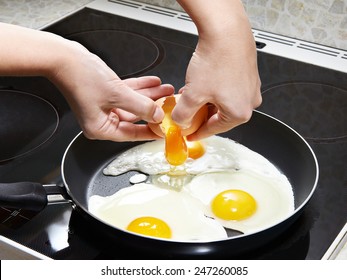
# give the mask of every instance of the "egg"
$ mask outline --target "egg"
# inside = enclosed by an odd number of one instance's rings
[[[202,124],[206,119],[208,110],[206,105],[202,106],[194,116],[190,127],[184,129],[179,126],[172,120],[171,115],[174,108],[181,95],[171,95],[173,96],[163,97],[155,102],[164,110],[165,115],[161,123],[157,124],[149,123],[149,127],[156,134],[165,138],[165,157],[168,163],[173,166],[178,166],[183,164],[187,160],[188,156],[188,150],[186,141],[185,136],[191,134],[197,130]]]
[[[289,217],[294,212],[294,197],[291,185],[285,176],[279,173],[269,175],[265,175],[248,169],[240,168],[242,169],[231,171],[225,171],[214,173],[207,173],[195,176],[184,188],[189,194],[201,201],[205,206],[204,211],[205,215],[213,218],[226,228],[236,230],[245,233],[252,233],[269,227]]]
[[[148,142],[136,146],[120,154],[110,163],[104,168],[103,173],[106,175],[111,175],[116,176],[129,171],[133,170],[137,170],[147,174],[153,174],[166,173],[170,171],[170,164],[166,161],[164,153],[165,141],[161,139],[159,140]]]
[[[161,98],[155,101],[159,106],[163,108],[165,115],[164,120],[159,124],[152,123],[148,123],[149,128],[156,134],[159,136],[164,137],[165,131],[165,127],[168,127],[173,122],[171,118],[171,112],[181,96],[181,94],[177,94],[170,96]],[[191,134],[195,132],[203,123],[207,119],[208,110],[207,105],[203,105],[197,112],[192,119],[191,126],[187,128],[182,128],[182,136],[186,136]]]
[[[149,175],[145,184],[137,184],[128,188],[125,195],[123,190],[116,194],[115,203],[108,202],[108,198],[102,198],[103,204],[108,205],[100,208],[101,217],[111,221],[113,216],[111,208],[111,204],[122,208],[121,213],[130,209],[137,213],[122,223],[122,228],[127,228],[131,224],[130,228],[138,228],[138,233],[147,232],[147,227],[139,228],[139,224],[146,225],[150,228],[155,224],[154,228],[170,228],[171,232],[164,230],[165,234],[158,238],[176,238],[173,231],[176,227],[180,229],[181,225],[171,222],[172,217],[162,215],[165,208],[172,210],[176,217],[186,216],[190,224],[194,224],[193,220],[196,219],[197,223],[216,223],[226,229],[231,229],[245,233],[252,233],[274,225],[290,216],[294,210],[294,197],[292,187],[286,176],[273,164],[266,158],[243,145],[230,139],[218,136],[212,136],[197,142],[188,143],[187,147],[190,157],[181,165],[172,167],[165,158],[165,140],[157,140],[138,145],[120,154],[103,169],[104,174],[116,176],[132,170],[136,170]],[[138,205],[136,197],[145,199],[148,193],[146,205],[152,205],[144,207]],[[189,227],[193,238],[199,238],[193,230]],[[182,239],[189,238],[188,232]],[[141,218],[150,220],[143,223]],[[123,203],[128,204],[123,210]],[[147,191],[143,189],[149,184]],[[149,211],[142,211],[148,207]],[[186,223],[185,217],[181,220]],[[105,215],[108,210],[110,214]],[[130,190],[134,187],[134,192]],[[117,215],[117,220],[121,220]]]
[[[151,184],[145,183],[140,183],[132,186],[124,188],[112,195],[107,197],[103,197],[96,195],[90,197],[88,207],[90,212],[98,218],[112,226],[138,234],[159,238],[174,240],[185,241],[195,240],[204,241],[219,240],[227,237],[225,229],[216,221],[205,216],[203,211],[201,202],[184,192],[179,192],[172,190],[159,188]]]
[[[268,162],[269,161],[259,154],[236,142],[230,139],[217,136],[211,136],[200,141],[198,150],[203,149],[200,156],[195,159],[189,158],[182,166],[176,167],[176,169],[183,170],[188,174],[194,175],[208,172],[212,172],[228,170],[234,170],[244,168],[255,170],[261,173],[267,174],[278,173],[277,168]],[[120,154],[104,168],[103,173],[106,175],[111,175],[116,176],[129,171],[134,170],[140,171],[147,174],[168,174],[172,168],[166,160],[164,152],[165,150],[165,141],[161,139],[138,145]]]

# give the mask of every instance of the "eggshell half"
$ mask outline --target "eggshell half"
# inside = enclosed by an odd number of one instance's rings
[[[185,136],[189,135],[193,133],[199,129],[199,128],[207,118],[208,110],[207,105],[203,105],[199,110],[194,116],[190,127],[183,129],[182,130],[182,135]],[[156,134],[159,136],[163,137],[164,136],[163,127],[159,124],[152,123],[148,123],[149,128]],[[164,102],[167,97],[163,97],[155,101],[161,108]],[[174,95],[176,102],[177,103],[181,95],[182,94],[178,94]]]

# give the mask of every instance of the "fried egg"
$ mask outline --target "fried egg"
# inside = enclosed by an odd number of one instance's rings
[[[145,183],[140,183],[132,186],[124,188],[112,195],[107,197],[103,197],[96,195],[90,197],[89,202],[89,211],[103,221],[118,228],[140,234],[158,238],[183,241],[195,240],[204,241],[219,240],[227,237],[226,231],[221,224],[214,220],[205,216],[201,202],[184,192],[179,192],[172,190],[159,188],[151,184]]]
[[[266,158],[241,144],[230,139],[217,136],[212,136],[192,145],[194,152],[181,166],[176,166],[173,175],[172,168],[165,158],[165,140],[158,140],[139,145],[126,151],[119,155],[103,170],[104,174],[116,176],[129,171],[136,170],[150,175],[146,183],[136,184],[121,190],[112,196],[103,198],[95,196],[90,199],[90,209],[97,216],[109,223],[123,229],[134,231],[140,234],[147,234],[147,230],[155,224],[154,228],[162,228],[165,234],[158,236],[154,234],[150,236],[179,240],[215,240],[226,237],[224,228],[236,230],[245,233],[252,233],[274,225],[292,214],[294,210],[294,197],[292,187],[286,176]],[[172,186],[180,185],[174,191]],[[211,234],[216,229],[216,235]],[[138,204],[143,199],[143,204]]]
[[[226,228],[239,231],[243,233],[250,233],[258,231],[274,225],[292,214],[294,210],[294,197],[291,185],[285,176],[279,173],[268,175],[261,174],[248,169],[242,169],[234,171],[226,171],[215,173],[207,173],[195,176],[190,183],[184,186],[185,191],[201,201],[205,206],[204,211],[205,215],[213,218]]]

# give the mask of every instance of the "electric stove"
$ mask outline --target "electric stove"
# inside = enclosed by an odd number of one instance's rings
[[[263,103],[258,109],[286,123],[302,135],[312,147],[318,159],[320,175],[316,191],[299,218],[288,230],[262,247],[231,258],[244,259],[321,259],[345,224],[347,215],[347,174],[346,170],[347,152],[347,52],[265,32],[253,30],[257,42],[259,70],[262,82]],[[186,14],[132,1],[94,1],[93,3],[43,29],[79,42],[99,56],[122,78],[135,77],[143,75],[157,75],[166,83],[172,83],[178,90],[184,83],[186,69],[198,39],[194,25]],[[31,181],[62,186],[60,167],[63,154],[69,143],[79,133],[80,128],[67,103],[54,85],[43,77],[0,77],[0,148],[0,183]],[[98,231],[89,227],[87,222],[75,209],[73,203],[54,195],[45,209],[39,212],[18,209],[0,208],[0,234],[21,248],[25,248],[42,256],[55,259],[152,259],[151,252],[130,251],[123,244],[117,244],[118,251],[99,235]]]

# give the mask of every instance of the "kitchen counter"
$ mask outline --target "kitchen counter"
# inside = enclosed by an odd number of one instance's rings
[[[84,6],[93,1],[89,0],[67,0],[63,1],[45,0],[35,1],[37,0],[2,0],[0,3],[0,22],[9,23],[31,28],[36,29],[41,29],[45,26],[53,22],[78,10]]]

